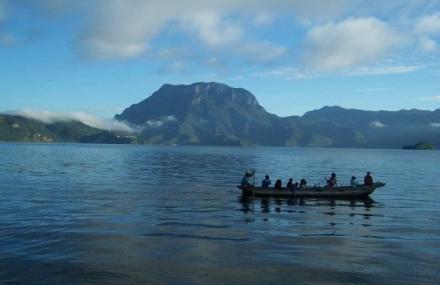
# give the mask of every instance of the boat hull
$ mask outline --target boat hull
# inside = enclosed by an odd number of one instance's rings
[[[312,197],[345,198],[353,198],[366,197],[373,193],[376,189],[385,186],[385,183],[377,182],[372,185],[368,186],[362,185],[356,187],[348,186],[344,186],[331,188],[323,187],[309,187],[305,189],[296,189],[292,190],[284,188],[280,189],[269,188],[253,187],[248,187],[236,186],[241,190],[243,196],[270,197],[285,197],[289,198]]]

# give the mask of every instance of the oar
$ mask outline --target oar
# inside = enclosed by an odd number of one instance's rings
[[[323,179],[318,183],[313,185],[316,186],[314,187],[318,186],[328,178],[323,178],[325,179]]]
[[[253,171],[253,188],[252,186],[253,194],[253,205],[252,212],[254,213],[255,196],[255,178],[256,172],[254,168]]]

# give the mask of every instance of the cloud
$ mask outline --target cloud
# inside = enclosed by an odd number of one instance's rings
[[[211,57],[206,59],[203,61],[204,64],[212,66],[216,66],[221,65],[221,60],[220,62],[219,58],[215,57]]]
[[[253,76],[260,77],[273,77],[280,78],[288,80],[295,80],[309,78],[313,77],[313,75],[304,73],[300,70],[296,68],[290,67],[281,67],[281,68],[260,72],[254,73]]]
[[[413,32],[419,36],[418,45],[418,50],[428,53],[432,53],[438,51],[438,45],[436,41],[432,37],[440,34],[440,13],[436,13],[421,17],[417,22]]]
[[[131,132],[136,131],[132,127],[122,122],[116,120],[100,118],[86,113],[80,112],[55,112],[38,110],[30,109],[22,109],[20,110],[6,112],[6,114],[22,116],[28,118],[32,119],[37,120],[46,124],[52,124],[56,122],[71,121],[79,121],[89,126],[100,129],[118,131],[126,131]]]
[[[434,14],[428,15],[421,18],[417,23],[415,28],[415,32],[419,34],[431,34],[435,35],[440,33],[440,13],[436,13]]]
[[[113,58],[128,58],[138,56],[147,51],[149,47],[148,42],[159,32],[166,20],[167,11],[157,12],[155,1],[125,1],[111,0],[105,1],[97,0],[85,7],[90,9],[88,16],[88,21],[83,31],[77,37],[79,53],[83,56],[102,59]]]
[[[243,75],[235,75],[233,76],[228,76],[224,78],[225,80],[230,81],[237,81],[241,80],[245,78]]]
[[[391,88],[387,87],[378,87],[374,88],[364,88],[356,89],[355,92],[362,93],[371,93],[387,91],[391,90]]]
[[[261,26],[265,26],[271,24],[274,20],[274,16],[268,13],[263,12],[258,14],[253,18],[253,24],[258,27]]]
[[[98,0],[91,2],[83,2],[83,10],[88,11],[84,28],[77,38],[77,47],[81,55],[99,59],[116,58],[128,58],[140,56],[151,49],[150,45],[152,40],[171,25],[175,24],[198,39],[209,47],[216,47],[234,42],[241,38],[242,32],[241,28],[238,24],[224,18],[222,13],[224,4],[203,3],[197,0],[181,1],[165,0],[161,1],[115,0]]]
[[[382,128],[386,127],[386,125],[382,123],[378,120],[376,120],[369,123],[370,128],[371,127],[376,128]]]
[[[181,73],[186,71],[187,69],[187,64],[182,60],[176,60],[164,65],[158,69],[158,72],[163,74],[176,73]]]
[[[423,101],[440,101],[440,97],[438,94],[437,96],[433,96],[425,97],[416,98],[416,100]]]
[[[128,58],[137,56],[145,52],[147,48],[144,43],[134,43],[136,42],[128,43],[122,43],[111,40],[100,39],[91,37],[91,38],[83,38],[84,49],[80,51],[84,56],[102,59],[121,58]]]
[[[431,124],[430,122],[430,126],[436,128],[440,128],[440,123],[436,122],[432,122]]]
[[[145,126],[153,128],[159,128],[168,123],[177,121],[176,117],[171,115],[167,115],[169,116],[163,116],[156,120],[149,120],[145,122]]]
[[[424,52],[431,53],[438,51],[438,45],[435,41],[428,37],[421,37],[419,41],[418,48],[420,50]]]
[[[332,22],[312,28],[306,35],[306,47],[307,51],[305,55],[306,64],[313,69],[320,71],[331,71],[351,68],[357,66],[376,62],[386,56],[400,43],[400,39],[392,28],[386,23],[373,17],[365,18],[349,18],[341,22],[336,23]]]
[[[167,60],[173,60],[188,56],[188,52],[184,49],[180,48],[170,48],[168,49],[163,49],[159,50],[156,54],[159,58]]]
[[[233,0],[213,1],[189,0],[184,1],[170,0],[155,1],[151,0],[98,0],[90,1],[80,0],[76,1],[60,0],[34,0],[49,15],[62,15],[67,13],[81,15],[82,27],[76,37],[76,51],[83,57],[103,59],[126,59],[140,56],[151,50],[154,38],[167,31],[182,31],[196,37],[203,44],[209,48],[216,48],[234,44],[240,45],[259,41],[251,38],[245,29],[257,25],[268,25],[272,20],[274,14],[286,12],[299,18],[309,21],[327,19],[341,14],[349,5],[346,0],[335,0],[331,2],[324,0],[315,0],[313,5],[304,0],[280,0],[275,2],[268,0],[245,0],[237,1]],[[251,21],[251,26],[242,22]],[[235,46],[227,46],[233,50]],[[281,51],[274,49],[272,53]]]
[[[271,62],[283,56],[287,53],[287,48],[280,46],[275,45],[269,42],[257,42],[255,43],[250,43],[241,45],[238,49],[237,53],[249,58],[253,61],[262,63]]]
[[[390,64],[392,65],[380,64],[376,64],[378,65],[373,65],[360,67],[343,73],[344,75],[349,76],[369,76],[376,75],[397,74],[401,74],[410,73],[421,69],[427,66],[421,64],[409,65],[403,65],[397,64],[399,65]]]
[[[53,21],[64,19],[79,19],[71,25],[73,33],[74,50],[82,59],[123,60],[146,56],[156,66],[165,66],[163,70],[190,72],[197,68],[206,67],[219,70],[226,75],[240,62],[250,65],[285,65],[292,62],[305,64],[290,65],[290,70],[281,71],[284,67],[274,67],[272,76],[285,74],[289,79],[302,77],[294,74],[297,69],[302,74],[320,74],[334,71],[357,75],[403,73],[412,71],[410,66],[372,67],[368,66],[381,61],[399,48],[404,39],[415,37],[412,48],[425,52],[435,52],[439,50],[433,34],[437,32],[437,23],[440,12],[417,18],[424,11],[437,11],[424,1],[402,1],[370,4],[346,0],[277,0],[231,0],[213,1],[191,0],[93,0],[33,0],[20,2],[17,7],[43,12],[44,18]],[[6,0],[0,0],[0,21],[6,13]],[[410,34],[399,36],[394,27],[399,27]],[[207,58],[217,58],[220,64],[204,62]],[[407,11],[411,11],[412,20],[400,20],[408,15]],[[5,37],[0,42],[11,44],[12,40]],[[391,10],[396,15],[405,12],[400,18],[389,14]],[[19,41],[22,37],[14,29],[14,34]],[[8,2],[15,7],[10,11],[16,13],[14,0]],[[169,53],[156,52],[162,48]],[[389,23],[378,19],[383,16]],[[304,45],[294,47],[298,42]],[[305,33],[305,40],[300,39]],[[9,18],[15,18],[13,13]]]
[[[414,72],[418,70],[422,69],[426,67],[426,65],[420,64],[413,65],[395,64],[375,64],[377,65],[363,66],[346,71],[336,72],[335,74],[339,76],[345,76],[349,77],[360,76],[371,76],[393,74],[402,74]],[[290,67],[280,67],[272,70],[254,73],[253,76],[264,77],[275,77],[282,78],[288,80],[294,80],[312,78],[319,76],[322,76],[325,71],[320,72],[308,70],[303,70],[298,68]],[[376,92],[388,90],[390,88],[371,88],[369,89],[364,89],[354,90],[357,92]]]
[[[169,70],[175,72],[183,71],[185,68],[185,63],[182,61],[177,61],[173,63],[169,66]]]
[[[189,14],[183,17],[183,24],[192,32],[196,34],[198,39],[204,43],[212,47],[222,46],[226,44],[237,42],[242,36],[243,30],[238,24],[223,19],[218,13],[210,11],[197,11]]]

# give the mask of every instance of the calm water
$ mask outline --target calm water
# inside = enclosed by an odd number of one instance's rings
[[[440,151],[255,148],[63,145],[0,144],[0,283],[7,284],[338,284],[433,284],[440,281]],[[336,171],[340,182],[348,182],[353,173],[361,180],[366,170],[372,170],[376,180],[387,182],[387,186],[374,193],[370,200],[340,201],[311,199],[297,200],[271,200],[242,201],[235,187],[245,169],[256,168],[258,182],[267,173],[274,178],[308,178],[309,183],[317,183],[332,171]]]

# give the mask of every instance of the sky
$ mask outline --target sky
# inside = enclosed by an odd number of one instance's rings
[[[434,109],[440,108],[440,1],[416,0],[365,1],[355,0],[226,0],[219,1],[186,0],[0,0],[0,111],[23,110],[34,112],[81,113],[110,119],[125,108],[146,98],[166,83],[185,84],[214,81],[249,90],[267,110],[280,116],[301,115],[306,112],[326,105],[369,110]]]

